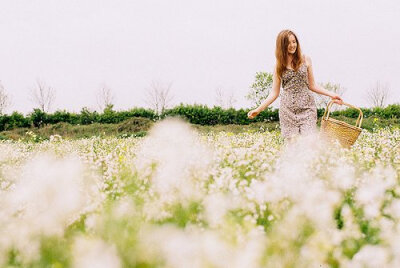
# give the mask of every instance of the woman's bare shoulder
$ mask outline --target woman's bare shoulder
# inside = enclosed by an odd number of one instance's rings
[[[307,67],[309,67],[312,63],[311,58],[307,55],[303,54],[303,58],[305,61]]]

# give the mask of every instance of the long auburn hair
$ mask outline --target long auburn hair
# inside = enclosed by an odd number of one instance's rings
[[[276,70],[278,77],[282,78],[282,75],[287,69],[288,54],[289,36],[292,35],[295,37],[297,44],[296,52],[293,54],[292,65],[295,71],[298,70],[303,61],[302,54],[299,41],[296,35],[293,31],[289,30],[282,30],[278,35],[276,41],[276,49],[275,53],[276,59]]]

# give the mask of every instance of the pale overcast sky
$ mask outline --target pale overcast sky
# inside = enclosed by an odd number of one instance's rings
[[[356,105],[366,107],[365,92],[378,80],[389,85],[391,92],[391,103],[400,102],[400,0],[361,0],[309,1],[289,0],[283,1],[239,0],[8,0],[0,0],[0,80],[13,100],[8,112],[16,110],[26,113],[32,111],[34,105],[29,99],[29,93],[38,78],[56,89],[56,99],[52,110],[61,109],[78,112],[82,107],[97,108],[96,92],[104,82],[111,88],[115,96],[115,108],[119,110],[145,106],[146,89],[153,80],[166,84],[172,83],[173,103],[199,103],[211,106],[215,104],[215,91],[219,86],[228,96],[232,92],[237,100],[236,107],[252,108],[245,97],[257,71],[272,72],[275,61],[275,39],[280,30],[288,28],[296,31],[304,53],[312,57],[316,81],[339,83],[347,89],[343,100]]]

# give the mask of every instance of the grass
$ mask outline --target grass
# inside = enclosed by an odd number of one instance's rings
[[[144,136],[153,124],[152,120],[145,118],[132,118],[117,124],[104,124],[96,123],[88,125],[72,125],[68,123],[58,123],[53,125],[49,125],[39,128],[32,127],[30,128],[19,128],[7,131],[0,132],[0,139],[10,139],[14,140],[25,139],[30,135],[26,133],[30,131],[35,135],[36,135],[42,139],[48,139],[53,135],[59,135],[67,139],[73,139],[88,138],[94,136],[106,137],[111,136],[125,137],[132,136]]]

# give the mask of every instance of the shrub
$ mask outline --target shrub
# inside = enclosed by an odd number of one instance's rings
[[[71,124],[79,124],[79,115],[72,113],[66,112],[68,111],[62,110],[64,111],[57,111],[53,114],[49,114],[47,120],[48,123],[51,124],[56,124],[60,122],[63,122]]]
[[[34,126],[39,128],[46,124],[47,122],[48,115],[44,112],[41,110],[36,108],[30,115],[30,118]]]
[[[190,123],[195,124],[205,125],[228,124],[240,124],[244,125],[248,124],[252,122],[273,121],[279,120],[278,110],[268,109],[264,111],[258,116],[254,120],[250,120],[246,117],[249,110],[240,109],[236,110],[233,108],[225,109],[215,106],[212,109],[204,105],[185,105],[181,104],[173,108],[167,110],[163,113],[161,117],[163,118],[167,116],[179,116],[187,119]]]
[[[8,115],[1,115],[0,118],[0,131],[10,130],[14,128],[17,128],[30,127],[32,123],[31,122],[29,117],[24,117],[24,115],[20,113],[16,112],[13,112],[10,116]]]
[[[20,113],[16,112],[13,112],[10,117],[10,129],[18,127],[16,128],[30,127],[32,123],[29,117],[24,117],[24,115]]]
[[[27,116],[17,112],[15,112],[10,115],[0,115],[0,131],[10,130],[16,128],[21,128],[33,126],[38,128],[47,124],[68,123],[72,125],[87,125],[95,123],[112,124],[119,123],[131,118],[137,118],[146,119],[154,121],[169,116],[179,116],[193,124],[204,125],[214,125],[218,124],[225,125],[230,124],[245,125],[255,122],[275,122],[279,121],[279,110],[275,109],[269,108],[262,112],[255,118],[250,121],[247,117],[248,109],[236,109],[232,108],[226,109],[216,106],[211,108],[205,105],[187,105],[181,104],[173,108],[165,110],[160,116],[156,115],[152,110],[141,108],[136,108],[126,111],[114,111],[112,106],[107,107],[101,114],[95,111],[91,111],[85,107],[81,110],[79,114],[71,113],[64,110],[49,114],[37,109]],[[370,109],[362,108],[364,118],[375,117],[386,119],[400,119],[400,104],[393,104],[383,108],[372,108]],[[332,116],[342,116],[348,118],[357,118],[359,114],[358,109],[350,109],[332,112]],[[317,112],[321,118],[326,109],[318,109]]]
[[[92,112],[86,107],[83,107],[79,115],[79,120],[80,124],[85,125],[91,124],[97,122],[98,122],[99,115],[98,114],[96,111]]]

